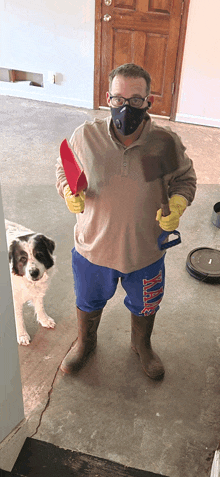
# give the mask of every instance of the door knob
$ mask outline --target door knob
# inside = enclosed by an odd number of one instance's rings
[[[110,6],[112,4],[112,0],[104,0],[105,5]]]
[[[111,19],[112,18],[111,15],[107,14],[105,14],[103,18],[103,19],[105,22],[109,22]]]

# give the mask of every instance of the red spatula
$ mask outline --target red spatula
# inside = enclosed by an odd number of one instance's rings
[[[69,186],[73,195],[76,195],[87,188],[88,185],[86,177],[81,164],[80,163],[79,159],[75,157],[73,152],[66,139],[61,143],[60,150],[60,154],[65,173]]]

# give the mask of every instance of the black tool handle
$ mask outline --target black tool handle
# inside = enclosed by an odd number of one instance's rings
[[[166,217],[166,216],[170,215],[169,202],[169,200],[165,183],[163,177],[161,177],[161,202],[162,216]]]

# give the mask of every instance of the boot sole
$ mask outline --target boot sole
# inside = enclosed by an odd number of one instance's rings
[[[89,359],[91,354],[95,351],[96,347],[96,345],[94,348],[89,351],[82,361],[77,364],[75,364],[73,368],[71,368],[71,364],[68,366],[66,366],[62,363],[61,362],[60,369],[61,371],[66,374],[73,375],[77,373],[78,373],[79,370],[84,367]],[[64,359],[63,362],[65,359],[64,357]]]

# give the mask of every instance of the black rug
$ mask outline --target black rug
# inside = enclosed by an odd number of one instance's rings
[[[5,477],[9,476],[14,477],[82,477],[167,477],[158,474],[121,465],[108,460],[77,452],[63,449],[49,443],[33,439],[27,438],[15,464],[11,472],[0,471],[0,477]]]

